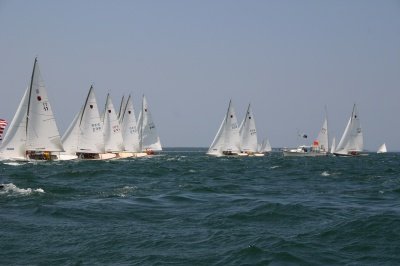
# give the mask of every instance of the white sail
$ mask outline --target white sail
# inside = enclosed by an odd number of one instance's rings
[[[10,159],[21,160],[25,159],[26,152],[25,148],[26,142],[26,117],[28,105],[29,86],[25,91],[17,110],[11,122],[3,140],[2,144],[0,148],[0,156],[4,159]]]
[[[333,153],[331,154],[335,153],[336,138],[335,137],[332,139],[331,150],[330,148],[330,153]]]
[[[139,136],[141,151],[151,150],[154,151],[161,151],[162,149],[161,143],[157,132],[156,127],[154,122],[146,99],[143,94],[142,104],[142,108],[139,117],[138,124]]]
[[[257,135],[255,121],[254,116],[252,112],[251,105],[249,104],[246,114],[246,115],[240,127],[240,150],[243,152],[253,152],[251,153],[257,152]]]
[[[223,135],[224,137],[223,131],[224,133],[224,128],[226,120],[226,115],[225,115],[222,121],[215,137],[211,145],[210,146],[208,151],[207,154],[212,155],[222,155],[222,150],[224,142]]]
[[[47,94],[44,82],[41,76],[37,59],[35,59],[35,63],[32,75],[27,114],[27,133],[26,150],[37,151],[54,151],[59,152],[64,150],[61,143],[61,139]]]
[[[323,152],[328,152],[329,148],[328,137],[328,125],[327,118],[325,118],[321,129],[317,137],[318,145],[320,151]]]
[[[267,139],[264,141],[263,142],[261,146],[261,151],[262,153],[271,152],[272,150],[272,148],[270,144],[269,139]]]
[[[335,153],[340,154],[348,154],[352,152],[361,152],[363,149],[363,136],[361,127],[360,120],[357,109],[354,103],[352,114],[349,120],[342,137],[336,149]]]
[[[103,136],[102,123],[100,119],[97,102],[95,97],[94,92],[93,86],[91,86],[86,100],[84,105],[82,111],[79,123],[80,130],[80,134],[78,139],[77,152],[84,153],[104,153],[104,143]]]
[[[234,104],[230,104],[229,107],[226,120],[225,126],[224,139],[225,141],[223,147],[223,151],[226,151],[236,153],[240,152],[240,137],[238,124],[237,119],[233,105]]]
[[[75,116],[72,122],[64,134],[61,139],[65,152],[64,152],[60,154],[75,155],[78,149],[78,143],[80,132],[79,124],[81,117],[82,113],[81,109]]]
[[[386,153],[387,151],[386,145],[384,142],[379,148],[377,152],[378,153]]]
[[[123,151],[123,142],[121,130],[115,109],[112,102],[110,95],[108,94],[107,96],[105,109],[104,113],[103,128],[104,140],[105,152],[116,152]]]
[[[215,137],[207,153],[211,155],[222,155],[224,152],[237,153],[240,151],[240,141],[239,128],[237,122],[237,118],[233,106],[232,102],[230,100],[227,112]]]
[[[140,152],[139,133],[138,135],[137,123],[134,109],[133,102],[130,95],[129,95],[128,99],[121,113],[120,120],[122,130],[122,134],[125,151],[130,152]]]

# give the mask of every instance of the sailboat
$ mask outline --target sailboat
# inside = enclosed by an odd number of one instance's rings
[[[363,135],[361,127],[360,120],[357,109],[356,104],[354,104],[351,116],[348,122],[341,139],[334,153],[337,156],[355,156],[359,155],[363,150]]]
[[[103,133],[103,126],[101,121],[95,96],[93,86],[91,86],[86,99],[82,108],[75,117],[71,124],[63,136],[62,141],[64,146],[65,152],[60,154],[60,160],[68,160],[80,158],[81,159],[108,159],[116,156],[114,155],[101,155],[105,153]]]
[[[37,57],[35,59],[30,84],[27,88],[24,94],[0,148],[0,157],[7,160],[53,160],[58,158],[55,153],[63,151],[61,140],[54,116],[47,94],[46,88],[40,72]]]
[[[377,152],[378,153],[387,153],[387,150],[386,145],[384,142],[379,148]]]
[[[265,153],[258,152],[258,143],[256,127],[255,120],[251,107],[250,103],[246,112],[246,115],[239,129],[240,139],[240,151],[239,155],[252,155],[263,156],[264,154]]]
[[[327,155],[329,150],[328,135],[328,124],[327,117],[326,115],[322,126],[318,134],[317,139],[313,142],[312,146],[308,146],[302,145],[300,146],[296,149],[284,149],[283,151],[283,155],[286,156],[305,156],[310,157],[325,156]]]
[[[230,100],[227,111],[218,131],[207,153],[209,155],[217,156],[230,155],[237,155],[240,151],[240,138],[238,125],[236,116],[233,105],[231,100]]]
[[[120,112],[120,116],[119,118],[122,131],[123,142],[124,146],[124,151],[120,152],[118,156],[122,158],[127,157],[142,157],[147,155],[147,153],[141,152],[139,137],[135,112],[131,95],[130,94],[126,102],[122,100],[121,105],[124,104]]]
[[[162,148],[159,136],[154,122],[148,105],[146,97],[143,94],[142,103],[142,108],[139,117],[138,121],[139,143],[140,151],[148,154],[146,155],[153,155],[157,151],[161,151]]]
[[[259,146],[258,153],[263,153],[263,154],[271,152],[272,150],[271,143],[270,145],[269,139],[265,138]]]
[[[332,142],[330,152],[332,154],[334,154],[335,150],[336,143],[336,139],[335,136],[332,140]]]
[[[101,154],[101,157],[117,157],[118,153],[124,150],[123,144],[123,140],[120,126],[115,109],[109,94],[107,94],[106,103],[103,118],[103,130],[104,138],[105,154]]]

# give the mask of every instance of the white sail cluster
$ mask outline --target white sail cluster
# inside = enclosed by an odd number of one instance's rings
[[[132,100],[130,95],[126,103],[123,99],[118,115],[116,112],[110,96],[107,96],[104,112],[100,114],[93,87],[91,86],[83,106],[76,115],[62,138],[60,136],[48,97],[46,88],[41,76],[37,58],[35,58],[34,66],[30,83],[24,94],[0,147],[0,160],[50,160],[93,159],[104,159],[145,156],[162,150],[160,140],[146,99],[143,95],[142,110],[138,120],[136,118]]]
[[[215,156],[233,155],[246,156],[252,155],[257,156],[263,156],[267,152],[271,151],[271,147],[268,140],[264,140],[262,145],[258,144],[256,125],[250,103],[247,109],[245,117],[239,128],[238,122],[232,102],[230,100],[227,111],[224,117],[217,133],[207,153],[207,154]]]

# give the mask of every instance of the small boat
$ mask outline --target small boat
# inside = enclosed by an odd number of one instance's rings
[[[219,156],[223,156],[238,155],[240,152],[240,138],[239,129],[236,116],[232,102],[230,100],[227,111],[218,131],[207,153],[208,155]]]
[[[351,116],[348,122],[341,139],[338,145],[335,150],[334,155],[339,156],[359,156],[363,150],[363,135],[361,127],[360,119],[356,105],[354,104]]]
[[[64,151],[60,136],[48,97],[46,88],[40,72],[37,57],[35,59],[30,84],[26,90],[16,112],[0,148],[0,158],[7,160],[19,160],[23,161],[32,160],[38,161],[55,160],[59,159],[56,153]]]
[[[267,138],[263,140],[259,148],[258,153],[264,153],[262,154],[268,153],[272,151],[272,148],[268,138]]]
[[[148,105],[146,97],[143,94],[142,103],[142,108],[139,114],[138,125],[139,139],[139,143],[140,151],[149,155],[154,155],[158,151],[162,151],[162,148],[159,136]]]
[[[384,142],[379,148],[377,151],[377,153],[387,153],[387,150],[386,145]]]
[[[311,146],[302,145],[298,147],[295,149],[284,149],[283,151],[283,155],[286,156],[303,156],[308,157],[327,156],[329,147],[328,140],[328,123],[326,115],[323,124],[319,133],[316,140],[315,140]]]
[[[97,102],[95,97],[93,85],[92,85],[89,90],[87,97],[82,108],[75,117],[71,124],[63,136],[62,141],[66,152],[60,153],[60,160],[83,159],[93,160],[108,159],[115,157],[115,155],[109,156],[103,155],[105,151],[103,132],[103,125],[99,114]]]

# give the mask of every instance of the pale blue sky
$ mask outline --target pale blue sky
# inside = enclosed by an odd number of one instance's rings
[[[316,136],[323,120],[324,105],[328,107],[331,136],[340,138],[351,112],[353,103],[358,103],[366,149],[376,150],[381,143],[386,142],[389,150],[400,150],[400,1],[389,0],[331,1],[232,1],[187,1],[183,0],[135,1],[0,1],[0,84],[2,95],[0,99],[0,117],[11,120],[30,78],[34,57],[37,56],[61,133],[65,130],[82,104],[90,86],[94,82],[96,96],[100,105],[104,104],[107,91],[111,93],[114,105],[118,106],[122,95],[133,94],[135,106],[139,107],[141,95],[146,94],[164,146],[209,146],[215,135],[230,99],[232,99],[239,118],[242,118],[249,102],[253,105],[259,137],[268,136],[273,147],[294,146],[299,144],[296,135],[298,130],[308,133],[312,138]]]

